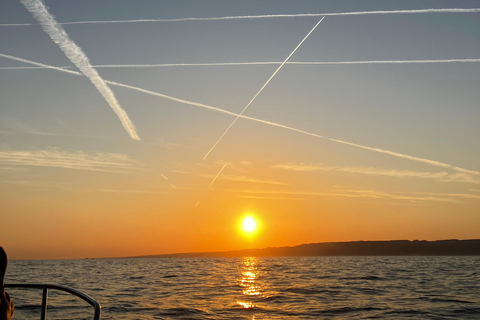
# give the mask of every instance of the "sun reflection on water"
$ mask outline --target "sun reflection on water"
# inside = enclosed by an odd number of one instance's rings
[[[259,276],[258,263],[258,259],[254,257],[248,257],[241,260],[239,264],[240,274],[238,280],[237,278],[238,283],[242,288],[242,292],[246,300],[250,300],[252,298],[261,294],[262,289],[260,284],[258,280]],[[246,309],[250,309],[256,307],[256,306],[252,301],[237,301],[237,304]]]

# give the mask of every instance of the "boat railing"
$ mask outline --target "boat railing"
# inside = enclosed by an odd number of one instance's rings
[[[46,318],[48,291],[50,289],[57,290],[69,293],[80,298],[85,301],[89,304],[94,308],[94,320],[100,320],[100,315],[101,307],[99,303],[87,295],[77,290],[63,286],[59,285],[45,284],[5,284],[5,288],[19,288],[34,289],[43,290],[41,311],[41,315],[40,319],[45,320]]]

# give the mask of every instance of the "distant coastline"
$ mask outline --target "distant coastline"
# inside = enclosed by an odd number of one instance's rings
[[[304,244],[296,246],[278,247],[271,247],[259,249],[250,249],[216,252],[204,252],[182,253],[139,256],[129,258],[192,258],[196,257],[205,258],[242,257],[284,257],[307,256],[453,256],[480,255],[480,239],[459,240],[453,239],[451,240],[440,240],[436,241],[416,240],[412,241],[406,240],[376,241],[329,242]]]

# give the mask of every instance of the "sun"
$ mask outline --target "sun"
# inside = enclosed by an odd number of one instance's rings
[[[250,232],[254,231],[256,227],[256,223],[254,219],[253,218],[248,216],[243,221],[243,222],[242,226],[244,231],[249,233]]]

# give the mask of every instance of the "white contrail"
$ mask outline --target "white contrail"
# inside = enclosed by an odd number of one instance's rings
[[[302,40],[295,48],[287,57],[283,62],[270,77],[266,82],[243,109],[238,116],[234,119],[223,133],[216,142],[206,154],[203,159],[204,161],[226,134],[239,118],[248,108],[273,78],[285,64],[290,58],[304,42],[317,27],[324,19],[326,17],[322,17],[318,22]]]
[[[174,189],[177,189],[177,187],[171,183],[169,179],[163,174],[160,173],[160,175],[163,179],[167,181],[167,182],[170,186],[171,187]]]
[[[106,80],[105,82],[111,85],[117,86],[130,89],[152,95],[167,99],[181,103],[195,106],[208,109],[219,112],[235,116],[239,114],[232,112],[211,106],[200,103],[190,101],[170,96],[156,92],[136,87],[121,83]],[[13,56],[0,53],[0,57],[2,57],[13,60],[41,67],[47,69],[51,69],[71,74],[78,75],[82,75],[82,73],[75,71],[66,69],[37,62]]]
[[[475,58],[473,59],[438,59],[416,60],[369,60],[347,61],[289,61],[284,64],[291,65],[351,65],[374,64],[423,64],[446,63],[476,63],[480,62],[480,59]],[[184,67],[211,66],[239,66],[262,65],[277,65],[282,64],[282,62],[270,61],[265,61],[261,62],[229,62],[207,63],[179,63],[157,64],[127,64],[105,65],[91,65],[95,68],[141,68]],[[0,70],[25,70],[48,69],[50,68],[37,66],[37,67],[24,66],[22,67],[0,67]],[[74,67],[68,66],[58,66],[58,68],[69,69]]]
[[[222,172],[228,164],[228,162],[224,164],[224,165],[217,174],[211,182],[208,187],[209,189],[212,186]],[[200,200],[196,203],[195,208],[200,204]]]
[[[75,64],[78,68],[92,83],[104,98],[119,118],[122,124],[133,140],[140,140],[135,127],[129,118],[127,114],[120,105],[111,90],[95,69],[91,65],[88,58],[79,46],[72,41],[61,25],[57,23],[53,16],[49,13],[42,0],[20,0],[25,7],[40,24],[42,28],[60,48],[71,62]]]
[[[303,14],[286,14],[268,15],[234,16],[212,17],[195,17],[183,18],[161,19],[147,19],[125,20],[112,20],[80,21],[74,21],[59,23],[65,25],[94,24],[134,23],[168,22],[204,21],[234,20],[249,19],[278,18],[294,18],[309,17],[332,16],[343,16],[366,15],[393,14],[414,14],[437,13],[473,13],[480,12],[480,8],[444,8],[436,9],[432,8],[431,9],[401,10],[364,11],[344,12],[323,13]],[[14,24],[0,24],[0,27],[30,26],[35,24],[29,23],[18,23]]]
[[[210,187],[212,186],[215,181],[216,181],[218,177],[228,164],[229,163],[225,163],[224,165],[217,174],[212,181],[209,186]]]
[[[367,150],[390,155],[393,156],[427,164],[439,167],[451,168],[456,171],[465,173],[465,171],[474,172],[480,174],[479,172],[452,166],[452,165],[436,161],[404,154],[382,149],[370,147],[345,141],[331,138],[323,136],[292,127],[269,121],[243,115],[239,116],[241,118],[285,129],[306,135],[339,143]],[[120,83],[106,80],[105,82],[117,86],[122,87],[152,95],[164,98],[181,103],[203,108],[237,117],[239,114],[215,107],[174,97],[148,90]],[[78,72],[44,64],[21,58],[16,57],[0,53],[0,57],[2,57],[17,61],[22,62],[55,70],[77,75],[83,75],[79,72]]]

